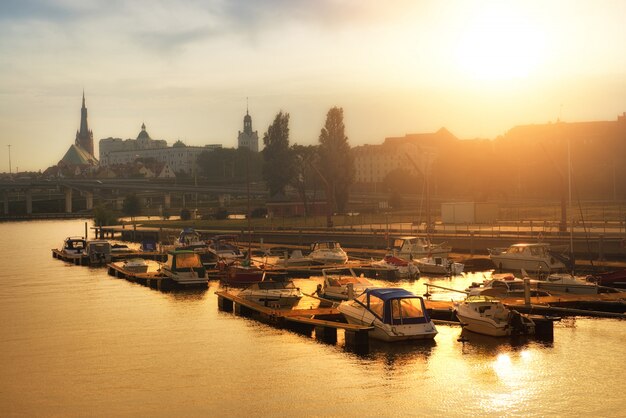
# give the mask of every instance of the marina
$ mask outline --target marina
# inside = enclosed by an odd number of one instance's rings
[[[595,399],[617,383],[615,370],[625,366],[613,357],[624,349],[623,314],[594,319],[583,311],[571,316],[575,306],[589,295],[565,295],[548,299],[531,297],[529,309],[536,315],[549,304],[565,303],[545,312],[550,315],[563,308],[557,322],[550,321],[552,336],[489,337],[463,330],[452,316],[454,301],[464,297],[432,287],[424,301],[439,331],[433,341],[385,343],[368,337],[372,328],[348,324],[334,305],[325,306],[313,294],[324,281],[320,271],[291,279],[304,295],[293,309],[266,306],[238,297],[241,290],[225,286],[213,277],[205,286],[190,288],[166,284],[168,279],[153,272],[157,261],[145,260],[151,266],[143,273],[141,263],[110,262],[108,267],[80,266],[50,258],[49,247],[81,223],[69,221],[43,221],[26,225],[43,232],[41,241],[34,249],[34,260],[45,274],[30,274],[20,283],[8,279],[29,268],[20,261],[6,273],[2,294],[2,315],[13,320],[7,331],[19,339],[0,343],[3,369],[14,384],[3,387],[4,405],[17,388],[28,387],[39,397],[31,406],[76,415],[84,405],[99,405],[113,415],[132,413],[161,414],[217,410],[256,415],[235,388],[235,382],[249,381],[271,389],[254,391],[252,401],[266,405],[265,413],[288,414],[286,408],[266,403],[277,388],[296,395],[304,402],[316,404],[314,415],[335,415],[338,409],[368,415],[367,408],[353,405],[353,397],[373,395],[382,389],[392,405],[389,413],[401,413],[405,395],[410,395],[430,415],[440,415],[441,404],[421,395],[422,388],[412,382],[426,380],[446,401],[445,411],[459,411],[459,415],[496,413],[536,415],[559,410],[558,403],[566,400],[570,409],[582,413],[611,415],[621,403]],[[416,280],[391,281],[372,279],[374,286],[399,286],[419,296],[427,291],[426,283],[462,290],[481,277],[481,272],[449,277],[423,276]],[[65,392],[40,383],[45,372],[46,380],[60,387],[75,387],[72,401],[56,407],[60,399],[70,399]],[[477,370],[482,370],[480,384],[488,403],[472,402],[478,381]],[[330,408],[322,405],[322,399],[339,392],[347,396]],[[580,392],[579,383],[603,375],[602,383]],[[343,368],[346,374],[320,389],[329,372],[336,376],[336,367]],[[526,304],[523,297],[502,301],[520,310]],[[619,304],[617,293],[597,296],[602,302]],[[563,384],[561,375],[576,369],[577,379]],[[2,232],[11,234],[15,224],[0,224]],[[219,399],[203,395],[218,388],[222,394]],[[228,375],[229,379],[216,385],[216,377]],[[505,394],[512,390],[527,400]],[[593,367],[580,369],[579,365],[591,362]],[[388,391],[380,382],[385,380],[392,386]],[[80,372],[84,368],[95,370],[96,374]],[[20,404],[20,411],[28,411],[26,404]],[[551,389],[558,380],[559,391]],[[5,243],[2,250],[11,254]],[[64,361],[71,354],[72,363]]]

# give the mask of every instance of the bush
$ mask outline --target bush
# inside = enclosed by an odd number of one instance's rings
[[[93,211],[94,215],[94,224],[98,226],[105,226],[118,224],[119,222],[117,215],[111,210],[102,205],[98,205],[100,206],[95,207]]]

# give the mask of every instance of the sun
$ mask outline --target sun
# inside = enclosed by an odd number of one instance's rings
[[[530,18],[517,12],[493,5],[484,9],[478,10],[469,18],[466,25],[462,28],[459,34],[457,57],[460,71],[469,78],[485,81],[495,81],[525,78],[531,75],[537,68],[541,61],[542,47],[542,34]]]

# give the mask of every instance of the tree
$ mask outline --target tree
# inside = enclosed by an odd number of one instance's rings
[[[250,181],[257,181],[262,179],[262,172],[263,158],[261,154],[252,151],[247,148],[221,148],[210,151],[204,151],[199,154],[197,161],[198,167],[201,174],[208,179],[212,180],[234,182],[234,181],[245,182],[246,178],[246,165],[248,165],[248,172]]]
[[[275,196],[284,192],[293,175],[294,167],[294,161],[293,154],[289,146],[289,114],[280,111],[276,116],[273,122],[269,127],[263,138],[264,148],[262,152],[264,161],[263,170],[263,177],[266,182],[269,191],[270,197]]]
[[[124,200],[122,208],[122,213],[131,218],[131,221],[135,217],[141,214],[141,209],[142,211],[140,199],[134,194],[129,194]]]
[[[304,205],[305,215],[308,215],[309,210],[308,206],[307,189],[311,188],[315,191],[315,187],[318,183],[318,175],[313,168],[317,163],[318,157],[318,153],[317,146],[309,145],[310,146],[305,146],[294,144],[292,148],[295,163],[294,166],[294,175],[290,184],[296,189]]]
[[[328,111],[325,124],[320,133],[319,140],[320,173],[328,184],[327,190],[329,202],[338,212],[344,212],[346,208],[349,197],[349,188],[354,181],[355,173],[354,159],[350,151],[350,147],[347,136],[345,134],[345,128],[343,120],[343,108],[333,107]]]
[[[113,211],[107,208],[103,205],[98,205],[93,209],[94,217],[94,221],[95,225],[100,226],[116,225],[119,221],[117,217]]]

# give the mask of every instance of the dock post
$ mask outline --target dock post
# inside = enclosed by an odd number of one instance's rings
[[[535,336],[542,339],[547,340],[553,340],[554,336],[553,329],[554,328],[553,324],[553,320],[546,318],[533,318],[535,325]]]
[[[337,329],[335,328],[323,326],[317,325],[319,326],[315,326],[315,334],[317,340],[322,341],[326,343],[335,344],[337,340]]]
[[[531,291],[530,293],[530,279],[528,278],[524,278],[524,296],[525,304],[529,307],[531,303],[530,298]]]
[[[353,331],[345,330],[345,345],[347,349],[354,351],[358,353],[365,353],[369,352],[369,338],[368,331]]]
[[[218,296],[218,308],[220,311],[231,312],[233,311],[233,301],[229,299],[225,298],[221,296]]]

